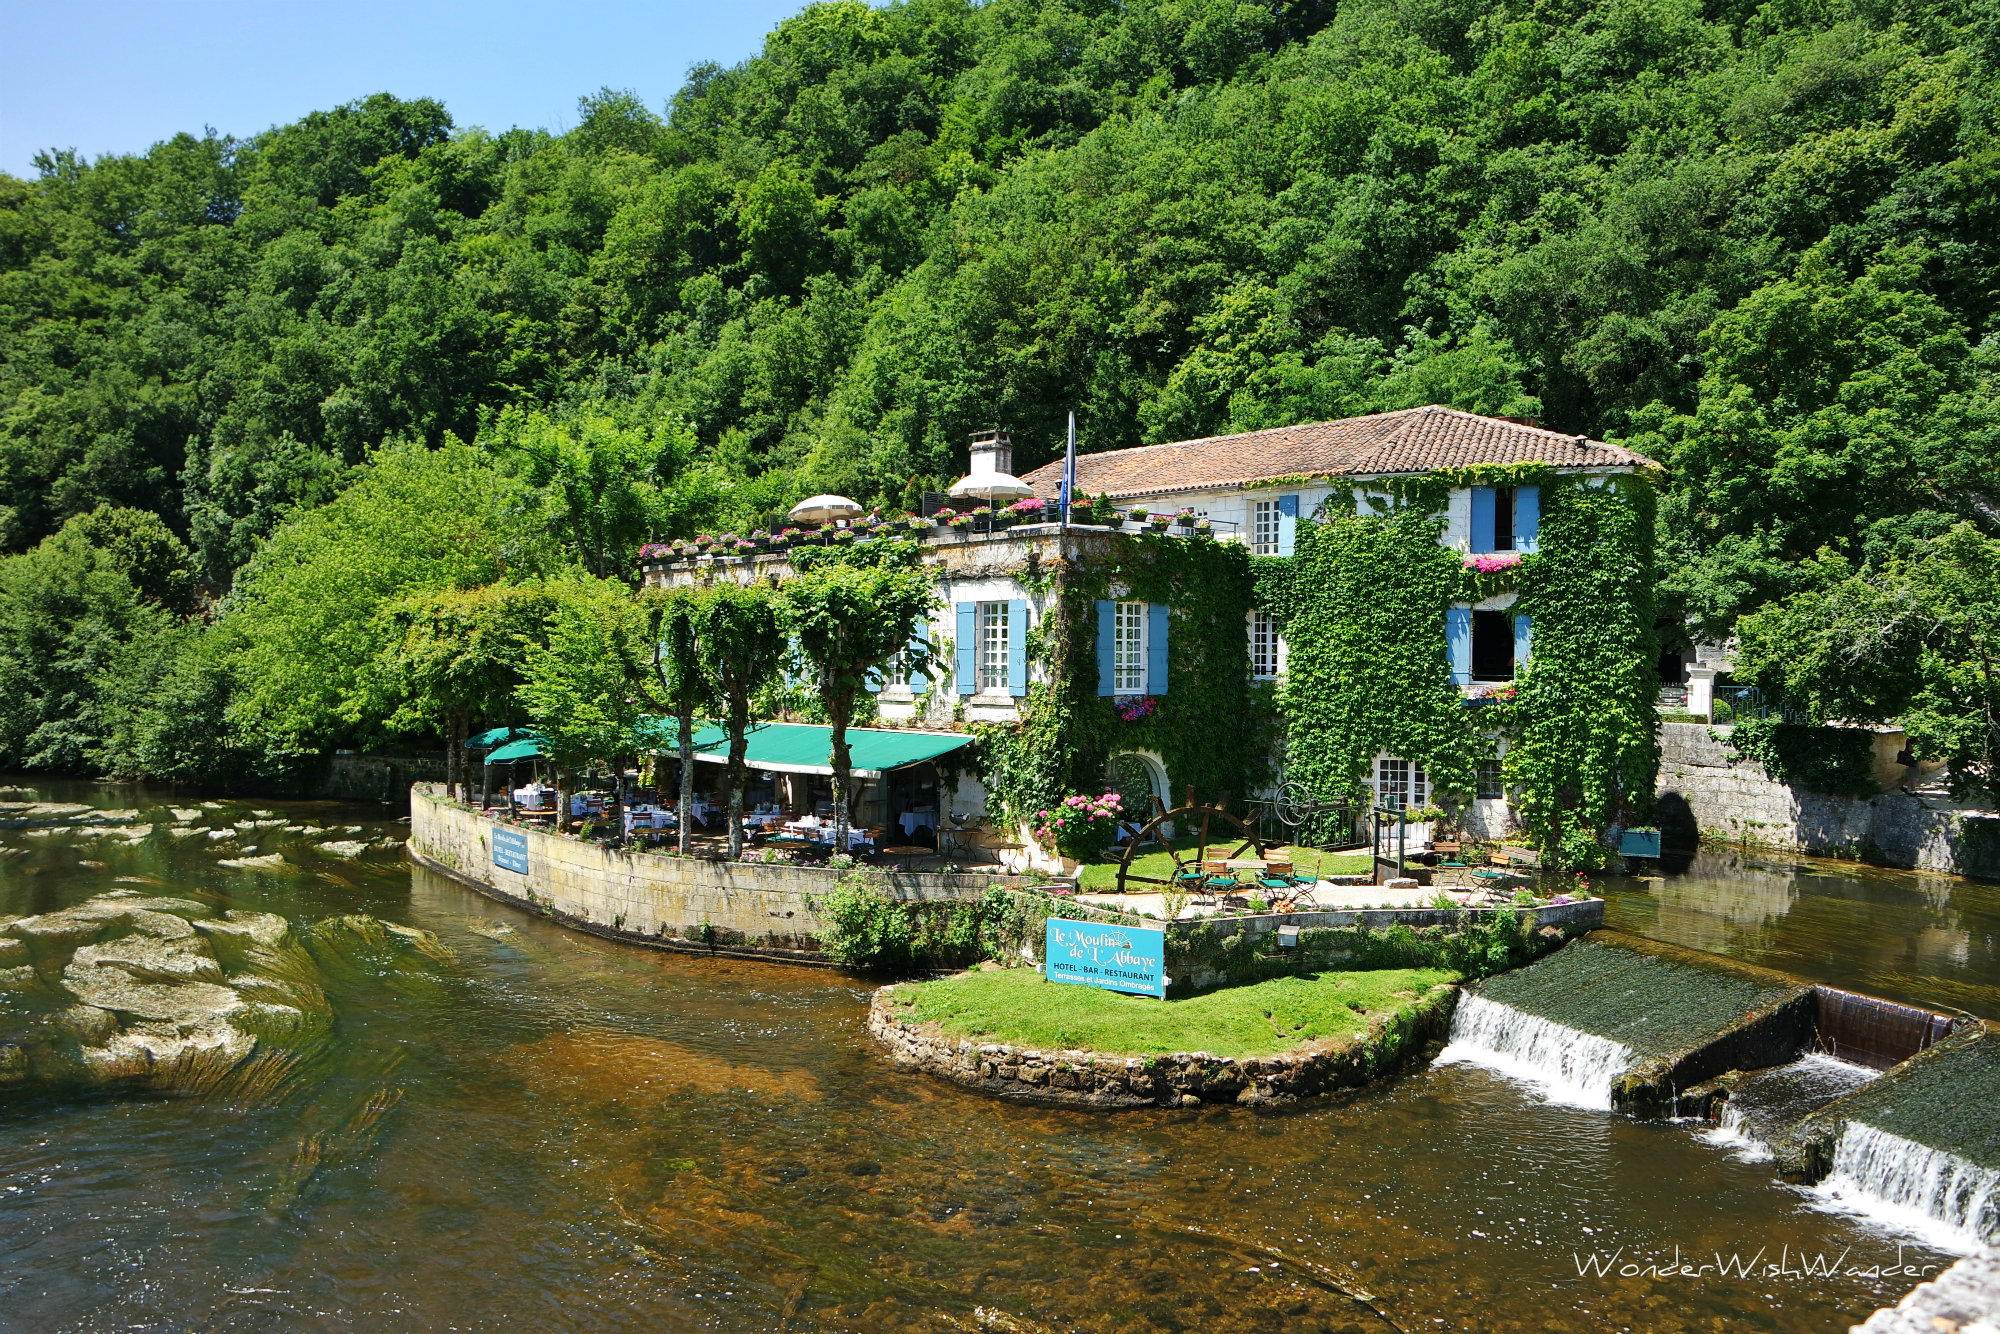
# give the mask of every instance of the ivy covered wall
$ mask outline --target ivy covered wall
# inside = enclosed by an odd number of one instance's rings
[[[1293,558],[1259,558],[1254,579],[1256,602],[1284,619],[1290,662],[1279,704],[1285,720],[1287,774],[1325,796],[1361,796],[1375,756],[1384,752],[1422,764],[1440,801],[1461,805],[1473,795],[1477,764],[1508,740],[1503,777],[1533,845],[1561,865],[1597,865],[1605,854],[1597,838],[1610,823],[1636,824],[1650,803],[1657,763],[1654,616],[1654,476],[1579,478],[1533,465],[1456,471],[1382,484],[1363,502],[1336,495],[1313,523],[1301,522]],[[1453,683],[1444,627],[1449,607],[1518,592],[1511,613],[1532,619],[1533,650],[1513,689],[1469,705]],[[1509,570],[1477,572],[1440,542],[1453,486],[1539,486],[1542,506],[1537,548]]]
[[[979,726],[981,776],[992,800],[1017,819],[1051,806],[1069,794],[1102,792],[1109,758],[1128,751],[1152,751],[1162,758],[1176,803],[1190,786],[1202,802],[1229,796],[1233,808],[1268,781],[1269,760],[1278,729],[1269,689],[1251,683],[1245,614],[1255,599],[1250,559],[1241,545],[1140,533],[1115,539],[1112,557],[1050,563],[1031,592],[1046,597],[1046,612],[1028,640],[1029,656],[1044,667],[1044,679],[1030,685],[1019,724]],[[1154,713],[1133,722],[1121,717],[1114,697],[1099,694],[1096,602],[1116,598],[1168,606],[1168,690],[1153,698]]]

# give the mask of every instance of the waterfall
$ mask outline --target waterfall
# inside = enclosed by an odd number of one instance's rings
[[[1878,1071],[1818,1052],[1793,1062],[1756,1071],[1740,1079],[1730,1096],[1722,1103],[1717,1124],[1702,1134],[1704,1140],[1750,1161],[1764,1161],[1773,1156],[1769,1146],[1800,1121],[1827,1104],[1874,1081]]]
[[[1851,1120],[1837,1143],[1832,1171],[1815,1190],[1827,1206],[1871,1217],[1916,1234],[1942,1248],[1964,1252],[2000,1242],[2000,1170],[1984,1168],[1947,1151],[1932,1148]]]
[[[1462,995],[1455,1011],[1447,1045],[1437,1059],[1438,1065],[1464,1061],[1537,1085],[1553,1101],[1609,1110],[1613,1080],[1633,1062],[1633,1051],[1622,1043],[1576,1030],[1471,993]]]
[[[1732,1151],[1746,1161],[1765,1161],[1774,1157],[1769,1148],[1759,1137],[1752,1133],[1747,1109],[1732,1099],[1723,1103],[1718,1123],[1699,1136],[1710,1144]]]

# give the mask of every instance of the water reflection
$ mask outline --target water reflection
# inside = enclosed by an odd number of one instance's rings
[[[1902,1002],[1956,1007],[1987,1018],[2000,1018],[2000,885],[1941,875],[1738,851],[1704,849],[1681,870],[1642,879],[1611,878],[1601,887],[1608,901],[1607,925],[1797,974],[1809,980],[1859,990]]]
[[[286,1104],[253,1112],[193,1102],[82,1100],[0,1104],[0,1328],[28,1330],[1196,1330],[1819,1330],[1855,1321],[1908,1286],[1904,1281],[1579,1276],[1578,1252],[1666,1263],[1675,1254],[1826,1251],[1893,1259],[1895,1245],[1674,1128],[1549,1104],[1508,1080],[1467,1066],[1430,1069],[1345,1100],[1277,1116],[1210,1108],[1098,1116],[1008,1106],[888,1069],[865,1042],[866,985],[832,972],[650,952],[571,934],[382,856],[314,860],[281,828],[270,839],[300,870],[227,869],[205,839],[155,837],[129,844],[0,835],[0,914],[56,908],[138,875],[209,901],[309,918],[359,910],[436,931],[461,957],[440,975],[335,978],[338,1048],[331,1073]],[[290,824],[361,823],[367,839],[398,831],[350,812],[282,806]],[[1744,913],[1730,929],[1768,932],[1771,918]],[[1631,887],[1630,905],[1661,904],[1650,887]],[[127,789],[96,796],[102,804],[137,805]]]

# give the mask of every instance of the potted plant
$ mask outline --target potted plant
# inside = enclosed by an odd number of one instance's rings
[[[1191,528],[1196,524],[1196,515],[1193,507],[1184,507],[1175,518],[1176,526]]]
[[[774,552],[786,552],[792,544],[795,535],[794,530],[787,529],[772,534],[769,540],[769,548]]]
[[[989,506],[977,506],[970,512],[976,530],[985,531],[991,531],[993,527],[993,509]]]
[[[905,521],[904,526],[912,534],[925,534],[933,527],[933,519],[920,515],[911,515]]]
[[[1047,506],[1040,497],[1028,497],[1009,505],[1005,512],[1013,517],[1015,522],[1024,523],[1038,523],[1044,521],[1047,516]]]
[[[974,520],[973,514],[954,514],[947,522],[948,527],[962,536],[972,531]]]
[[[941,527],[950,527],[952,520],[958,517],[958,511],[949,507],[939,509],[932,517],[932,522]]]
[[[856,540],[856,533],[854,529],[850,528],[835,528],[831,534],[831,541],[836,544],[850,544]]]
[[[1142,505],[1126,511],[1126,517],[1130,522],[1143,528],[1148,522],[1150,518],[1150,510]]]
[[[1213,530],[1210,520],[1206,518],[1201,518],[1194,521],[1193,526],[1193,535],[1198,538],[1213,538]]]
[[[1035,838],[1046,846],[1052,846],[1064,857],[1080,864],[1095,861],[1102,857],[1116,834],[1122,803],[1118,792],[1106,792],[1097,796],[1071,795],[1052,808],[1038,811],[1033,831]]]
[[[1152,532],[1159,533],[1165,531],[1169,523],[1169,517],[1165,515],[1150,515],[1146,523]]]

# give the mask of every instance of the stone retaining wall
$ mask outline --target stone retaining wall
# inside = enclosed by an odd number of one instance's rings
[[[1670,723],[1661,726],[1661,757],[1655,793],[1661,801],[1660,822],[1670,844],[1691,845],[1695,839],[1752,844],[1811,854],[1869,859],[1893,866],[2000,878],[2000,814],[1937,809],[1918,797],[1898,790],[1863,798],[1813,793],[1770,778],[1759,763],[1738,755],[1727,741],[1728,727]]]
[[[439,785],[418,784],[411,791],[409,856],[496,898],[547,912],[596,933],[651,944],[799,959],[818,958],[820,923],[809,900],[832,891],[842,872],[820,867],[723,862],[622,851],[528,827],[504,824],[443,798]],[[991,876],[876,871],[870,876],[880,893],[907,901],[977,901],[995,882]],[[496,827],[518,832],[527,840],[529,871],[524,874],[494,864],[491,838]]]
[[[1085,1051],[1049,1051],[947,1038],[936,1024],[917,1025],[896,1015],[897,986],[878,989],[870,1006],[869,1032],[895,1063],[1007,1101],[1110,1111],[1223,1103],[1253,1106],[1281,1104],[1365,1084],[1433,1053],[1446,1039],[1459,988],[1442,984],[1400,1015],[1375,1017],[1365,1038],[1314,1044],[1272,1057],[1237,1059],[1197,1052],[1148,1057],[1108,1057]]]

